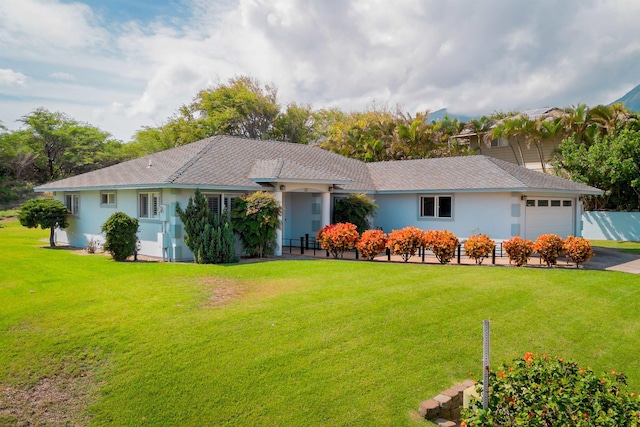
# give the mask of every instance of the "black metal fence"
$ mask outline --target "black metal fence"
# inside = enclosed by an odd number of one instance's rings
[[[283,238],[283,253],[314,256],[320,256],[324,255],[329,258],[329,252],[321,248],[320,244],[315,237],[306,234],[298,238]],[[492,254],[489,257],[494,265],[497,258],[507,257],[506,252],[504,251],[502,242],[497,242]],[[464,248],[464,241],[461,241],[456,250],[455,258],[460,265],[462,257],[467,257]],[[431,251],[424,248],[419,248],[416,256],[420,257],[422,262],[425,262],[427,256],[435,256]],[[345,253],[354,253],[355,259],[359,259],[359,252],[354,249]],[[388,261],[391,261],[391,251],[387,248],[385,252]]]

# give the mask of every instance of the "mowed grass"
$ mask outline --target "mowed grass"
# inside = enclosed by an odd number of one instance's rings
[[[628,241],[618,241],[596,240],[591,241],[592,246],[595,246],[609,248],[618,249],[624,252],[633,254],[640,255],[640,242]]]
[[[96,387],[86,409],[93,425],[270,426],[413,426],[428,425],[415,415],[420,402],[469,377],[481,378],[482,319],[491,319],[492,365],[507,362],[529,351],[565,357],[600,371],[613,370],[627,373],[631,390],[640,391],[640,277],[624,273],[560,269],[417,265],[322,260],[308,261],[278,261],[222,266],[163,263],[116,263],[101,255],[79,255],[67,250],[42,248],[47,231],[23,229],[13,220],[0,229],[0,386],[27,389],[48,376],[91,377]]]

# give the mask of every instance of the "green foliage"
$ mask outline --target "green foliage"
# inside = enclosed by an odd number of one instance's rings
[[[377,205],[364,194],[351,194],[347,197],[336,200],[334,211],[334,223],[350,223],[356,225],[358,232],[361,233],[370,228],[368,217],[373,216],[377,209]]]
[[[231,213],[233,228],[235,232],[239,234],[243,247],[244,252],[249,256],[254,257],[263,257],[267,255],[273,254],[277,244],[276,240],[277,230],[280,225],[279,217],[282,211],[282,207],[272,194],[260,191],[242,197],[236,201]]]
[[[626,391],[627,378],[624,374],[612,371],[598,377],[591,368],[583,368],[574,362],[566,361],[562,358],[549,358],[545,355],[539,357],[527,352],[523,358],[515,360],[513,366],[503,366],[489,375],[489,404],[487,409],[482,409],[482,402],[476,401],[473,409],[465,411],[462,425],[468,427],[491,426],[581,426],[586,427],[595,425],[606,426],[638,426],[640,422],[640,400],[636,394]]]
[[[604,209],[626,211],[640,208],[640,130],[625,129],[617,134],[610,134],[602,136],[598,133],[590,144],[583,143],[576,134],[564,140],[559,148],[561,156],[558,164],[561,172],[569,175],[573,180],[600,188],[606,192],[603,196],[593,196],[586,199],[585,204],[586,209],[600,210]]]
[[[51,247],[55,247],[54,234],[55,227],[64,228],[68,227],[68,221],[67,217],[68,213],[67,207],[58,200],[48,199],[33,199],[23,204],[19,212],[18,217],[21,225],[30,228],[37,228],[38,226],[43,229],[50,229],[49,243]]]
[[[115,261],[123,261],[134,254],[136,246],[137,238],[136,234],[139,226],[137,218],[132,218],[122,212],[116,212],[110,216],[102,226],[101,231],[106,234],[105,241],[103,248],[105,251],[110,253]]]
[[[227,263],[238,262],[235,253],[235,237],[225,212],[220,220],[216,213],[210,211],[205,196],[197,189],[193,197],[189,199],[186,209],[182,210],[178,204],[176,211],[185,227],[185,242],[194,255],[195,262],[200,264]]]

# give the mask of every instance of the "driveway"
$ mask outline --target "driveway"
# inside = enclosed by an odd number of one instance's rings
[[[594,247],[595,256],[584,265],[584,269],[597,270],[605,270],[625,272],[636,274],[640,274],[640,256],[623,252],[617,249]]]

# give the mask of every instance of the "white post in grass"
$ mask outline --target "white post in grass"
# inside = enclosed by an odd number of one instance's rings
[[[483,408],[487,410],[488,404],[489,382],[490,360],[490,320],[483,320],[483,389],[482,394]]]

